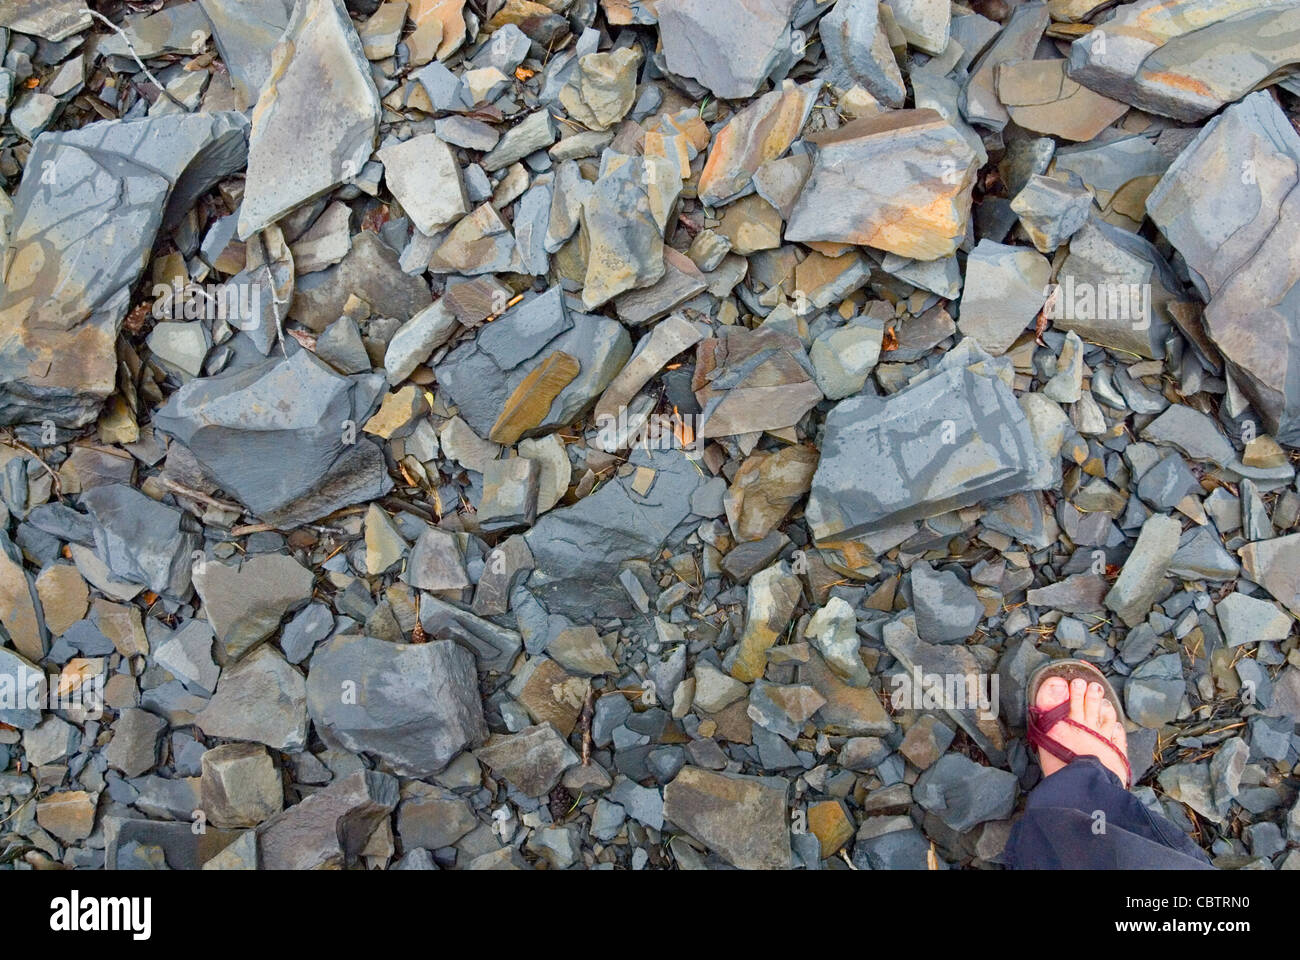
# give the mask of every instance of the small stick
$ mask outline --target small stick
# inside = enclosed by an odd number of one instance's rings
[[[159,474],[156,479],[165,487],[171,491],[218,509],[242,515],[245,509],[240,505],[221,500],[189,487],[163,474]]]
[[[137,53],[129,37],[115,24],[104,15],[92,9],[87,9],[83,11],[106,25],[115,33],[123,39],[132,57],[147,77],[159,90],[161,94],[182,110],[188,113],[189,109],[167,90],[165,86],[154,75],[143,62]]]

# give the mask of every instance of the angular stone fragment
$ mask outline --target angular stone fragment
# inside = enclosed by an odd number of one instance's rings
[[[120,579],[145,585],[155,592],[172,597],[181,597],[188,593],[191,575],[192,553],[201,542],[180,510],[159,503],[125,484],[106,484],[82,493],[81,501],[88,511],[94,525],[97,554]]]
[[[41,182],[42,176],[25,176],[16,194],[4,281],[0,288],[0,423],[52,420],[58,426],[79,427],[91,422],[116,385],[117,359],[113,344],[157,230],[173,228],[207,189],[245,164],[249,123],[239,114],[219,112],[94,123],[80,129],[42,134],[26,161],[30,171],[57,170],[59,190]],[[120,242],[102,243],[104,236],[120,237]],[[156,143],[168,143],[166,151],[155,150]]]
[[[791,43],[791,15],[796,5],[795,0],[661,0],[655,6],[666,64],[673,73],[697,80],[721,99],[739,99],[752,96],[782,60]]]
[[[790,869],[792,860],[787,812],[788,781],[780,778],[759,778],[714,772],[687,765],[664,790],[664,817],[715,851],[727,861],[740,869]]]
[[[544,109],[532,113],[503,136],[497,146],[482,159],[481,165],[488,174],[509,166],[537,151],[547,148],[556,141],[556,131],[554,121],[549,111]]]
[[[802,589],[797,577],[791,573],[788,564],[780,562],[755,575],[749,582],[745,626],[739,642],[739,648],[731,670],[732,676],[744,682],[751,682],[762,676],[766,668],[768,649],[784,636],[801,596]]]
[[[1052,267],[1042,255],[1026,248],[1006,245],[985,239],[980,241],[967,259],[967,271],[961,299],[958,325],[961,335],[974,338],[989,353],[996,356],[1005,353],[1041,310],[1046,299]]]
[[[212,36],[235,91],[237,109],[243,110],[254,105],[271,71],[272,53],[286,26],[294,4],[288,0],[198,0],[212,28]]]
[[[1209,122],[1179,156],[1146,201],[1152,218],[1182,255],[1208,304],[1204,315],[1205,331],[1224,357],[1233,376],[1265,421],[1268,430],[1281,444],[1300,444],[1300,388],[1295,377],[1300,361],[1295,331],[1296,270],[1300,268],[1300,252],[1293,240],[1300,221],[1300,193],[1295,184],[1300,165],[1300,137],[1268,92],[1253,94]]]
[[[1105,97],[1081,85],[1066,75],[1066,60],[1025,60],[1005,62],[997,66],[996,77],[998,95],[1013,121],[1025,129],[1074,141],[1089,141],[1128,111],[1128,104]]]
[[[196,379],[178,390],[155,415],[154,425],[183,443],[226,491],[235,495],[256,515],[269,522],[293,525],[317,518],[343,506],[380,497],[392,487],[380,448],[360,435],[362,426],[376,407],[383,381],[377,374],[344,379],[307,350],[297,350],[287,360],[274,356],[262,363],[220,377]]]
[[[838,0],[819,24],[819,33],[830,64],[829,79],[838,87],[847,89],[859,84],[875,98],[890,107],[901,107],[906,97],[906,90],[879,12],[881,4],[876,0]]]
[[[451,640],[434,640],[425,644],[395,644],[367,637],[345,636],[329,640],[315,652],[307,682],[307,703],[315,726],[350,750],[377,754],[403,776],[426,777],[443,769],[462,750],[480,745],[487,737],[472,654]]]
[[[48,648],[48,634],[34,580],[24,568],[21,550],[12,542],[4,531],[0,531],[0,622],[13,645],[22,656],[34,662],[43,660]]]
[[[698,196],[705,204],[716,206],[724,204],[744,193],[758,171],[765,163],[782,157],[803,129],[816,98],[818,86],[812,83],[800,85],[788,80],[778,89],[766,94],[731,118],[715,137],[699,181]]]
[[[341,869],[356,861],[376,827],[389,817],[399,800],[398,778],[380,772],[359,770],[349,776],[313,794],[262,824],[257,833],[261,867],[270,870]]]
[[[959,348],[947,353],[932,376],[885,399],[859,395],[840,402],[829,414],[819,464],[806,513],[811,530],[819,541],[849,538],[902,521],[940,514],[949,510],[1045,485],[1042,456],[1031,434],[1026,417],[1005,383],[968,362],[980,353]]]
[[[696,432],[698,438],[720,437],[766,430],[779,430],[795,425],[822,397],[812,366],[797,338],[774,329],[762,328],[755,330],[728,326],[721,329],[718,336],[702,341],[697,348],[697,363],[691,386],[702,410],[702,422]]]
[[[93,831],[98,799],[98,795],[80,791],[63,791],[49,794],[36,803],[36,820],[40,827],[57,837],[66,844],[75,844],[89,837]]]
[[[512,394],[526,378],[554,352],[561,352],[578,360],[580,373],[560,392],[541,421],[530,431],[540,433],[571,422],[604,390],[631,354],[631,341],[625,327],[613,320],[569,311],[558,286],[548,292],[511,308],[502,317],[480,328],[477,338],[454,349],[434,370],[439,382],[456,404],[460,415],[480,437],[489,434]]]
[[[560,102],[571,117],[591,130],[605,131],[625,117],[635,101],[637,72],[641,61],[640,50],[634,47],[623,47],[607,53],[593,53],[580,57],[568,84],[560,91]]]
[[[497,211],[489,204],[483,204],[456,224],[430,257],[429,268],[431,272],[473,275],[508,271],[515,261],[516,253],[513,235]]]
[[[496,774],[508,781],[528,796],[537,797],[549,793],[559,781],[564,770],[580,762],[580,758],[548,722],[524,729],[517,734],[492,736],[485,745],[476,751],[476,757]]]
[[[1031,176],[1025,186],[1011,202],[1011,209],[1019,216],[1021,225],[1040,252],[1050,254],[1082,227],[1088,218],[1092,203],[1092,193],[1083,187],[1035,174]]]
[[[179,628],[174,634],[158,647],[154,656],[157,663],[185,685],[187,689],[202,696],[210,697],[216,688],[220,670],[212,658],[213,631],[209,625],[200,620],[191,620]]]
[[[252,827],[280,813],[285,803],[280,775],[265,747],[260,744],[235,743],[217,746],[205,752],[202,758],[202,808],[208,820],[217,827]]]
[[[301,673],[286,662],[271,645],[263,645],[237,664],[224,669],[215,695],[195,718],[195,723],[206,736],[257,742],[282,752],[297,753],[305,746],[308,729],[305,682]]]
[[[1168,566],[1178,548],[1183,526],[1178,520],[1161,514],[1153,514],[1143,525],[1136,544],[1126,560],[1119,576],[1105,599],[1106,606],[1117,614],[1129,627],[1134,627],[1145,620],[1160,589]]]
[[[617,167],[607,168],[581,206],[582,241],[588,258],[583,289],[583,304],[589,310],[597,308],[619,294],[653,284],[664,276],[664,235],[671,210],[681,189],[681,179],[667,161],[658,157],[622,158]]]
[[[671,359],[699,342],[703,335],[699,326],[678,315],[673,315],[655,325],[652,331],[638,343],[632,357],[611,381],[595,407],[595,415],[598,425],[604,420],[618,418],[619,412],[627,407],[638,393]]]
[[[927,682],[938,682],[943,685],[944,697],[939,703],[951,719],[996,763],[1001,763],[1007,747],[1006,736],[998,719],[1000,705],[986,668],[965,644],[932,644],[920,639],[905,617],[887,624],[883,631],[885,647],[899,662],[906,673],[894,681],[892,695],[894,708],[915,708],[918,703],[925,706]],[[953,699],[947,699],[950,690]]]
[[[632,616],[634,609],[618,579],[622,565],[629,560],[654,558],[670,534],[690,513],[690,496],[704,481],[694,463],[677,451],[657,451],[651,456],[640,449],[633,451],[628,461],[635,466],[651,466],[655,472],[650,490],[640,494],[633,488],[632,478],[616,477],[573,506],[556,509],[544,515],[525,536],[536,565],[527,585],[550,612],[588,619],[598,610],[602,616]]]
[[[761,540],[782,520],[794,504],[808,491],[819,459],[817,450],[811,446],[791,445],[770,453],[756,452],[747,458],[736,473],[724,500],[729,524],[736,539],[743,542]]]
[[[445,297],[418,313],[400,327],[389,342],[384,357],[384,365],[389,385],[396,385],[404,380],[422,363],[428,360],[433,351],[448,341],[459,327],[458,320],[449,307]]]
[[[434,134],[424,134],[402,142],[389,145],[377,151],[376,156],[385,167],[385,181],[406,214],[421,232],[431,235],[437,233],[441,228],[458,220],[470,211],[459,164],[452,149]]]
[[[1229,647],[1236,647],[1251,642],[1267,642],[1285,640],[1294,621],[1274,604],[1268,601],[1233,592],[1216,605],[1215,612]]]
[[[1135,669],[1124,687],[1125,706],[1128,717],[1142,727],[1156,729],[1176,720],[1186,693],[1179,654],[1173,653],[1151,658]]]
[[[927,563],[921,561],[912,565],[910,579],[918,634],[923,640],[933,643],[948,643],[964,641],[972,635],[984,617],[984,610],[974,590],[964,583],[952,571],[936,571]]]
[[[489,461],[483,473],[484,494],[479,506],[477,516],[481,529],[486,533],[497,533],[531,526],[536,519],[539,469],[534,461],[521,457]]]
[[[888,5],[900,30],[908,43],[929,54],[937,56],[944,53],[949,41],[951,16],[950,7],[941,0],[889,0]]]
[[[964,137],[933,110],[899,110],[846,124],[836,131],[816,136],[820,149],[811,174],[790,217],[785,233],[787,240],[862,244],[922,261],[951,256],[965,235],[978,159]]]
[[[1015,775],[1009,771],[981,765],[958,753],[946,755],[920,776],[914,789],[914,797],[923,808],[934,813],[952,830],[963,833],[984,822],[1009,818],[1019,791]]]
[[[1148,358],[1161,358],[1170,326],[1162,308],[1178,285],[1166,261],[1145,238],[1092,218],[1071,237],[1068,256],[1057,272],[1058,283],[1051,288],[1043,313],[1061,330],[1072,330],[1085,340]]]
[[[55,563],[45,568],[35,579],[35,586],[42,608],[46,627],[54,637],[60,636],[76,622],[83,618],[88,608],[88,591],[86,583],[73,564]]]
[[[493,442],[509,445],[515,443],[526,433],[540,426],[545,419],[555,400],[580,373],[579,360],[562,351],[553,351],[521,381],[508,398],[501,414],[487,435]]]
[[[962,93],[961,112],[968,122],[1000,131],[1009,123],[1009,115],[996,93],[996,79],[998,67],[1005,62],[1032,60],[1050,18],[1047,5],[1040,2],[1028,2],[1015,6],[1005,25],[995,39],[971,66],[969,78]]]
[[[0,26],[17,32],[38,36],[50,41],[59,42],[87,28],[92,22],[83,0],[0,0]]]
[[[350,310],[349,304],[361,299],[369,309],[372,316],[391,318],[405,323],[429,305],[432,300],[427,282],[419,277],[406,275],[401,268],[398,255],[375,232],[366,230],[354,235],[348,254],[336,265],[298,278],[288,317],[319,333]]]
[[[311,572],[288,555],[269,554],[251,557],[236,567],[213,561],[197,563],[194,577],[195,587],[203,601],[203,609],[228,657],[238,659],[260,641],[275,631],[284,615],[310,598],[314,579]]]
[[[1250,579],[1262,586],[1294,615],[1300,618],[1300,533],[1244,545],[1240,551],[1243,570]]]
[[[1300,62],[1300,3],[1241,0],[1215,3],[1202,0],[1144,0],[1115,9],[1090,32],[1070,45],[1069,77],[1097,91],[1152,113],[1187,121],[1200,120],[1226,103],[1240,99],[1276,71]]]
[[[357,176],[370,157],[381,116],[379,99],[361,43],[342,0],[305,0],[297,5],[272,56],[271,69],[254,110],[249,146],[246,186],[239,212],[239,238],[245,239],[284,216],[294,208]]]

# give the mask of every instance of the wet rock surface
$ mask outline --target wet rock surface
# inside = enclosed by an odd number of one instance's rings
[[[414,0],[217,0],[97,5],[119,34],[74,2],[0,3],[0,694],[26,683],[35,696],[0,700],[0,869],[993,869],[1039,770],[1025,739],[1025,687],[1038,665],[1069,656],[1097,664],[1123,699],[1138,794],[1227,868],[1295,868],[1300,548],[1297,226],[1300,215],[1300,5],[1287,2],[944,3],[927,0]]]

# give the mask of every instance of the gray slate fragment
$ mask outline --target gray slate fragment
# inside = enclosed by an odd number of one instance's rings
[[[239,113],[219,112],[93,123],[79,129],[42,134],[26,160],[30,170],[57,169],[61,189],[53,190],[38,177],[24,177],[15,196],[9,244],[10,266],[0,293],[0,328],[10,332],[0,350],[0,423],[51,420],[58,426],[77,428],[91,422],[116,385],[117,359],[113,344],[157,231],[172,229],[208,189],[246,164],[248,123]],[[107,230],[121,241],[110,244],[101,242]],[[154,150],[154,143],[168,143],[167,151]]]
[[[263,362],[231,374],[194,380],[174,393],[154,417],[155,426],[184,444],[224,490],[235,495],[252,513],[265,521],[290,526],[313,520],[346,505],[376,499],[392,488],[380,448],[361,433],[361,428],[378,406],[383,379],[375,374],[344,379],[308,350],[298,350],[286,360],[274,355]]]
[[[821,459],[814,477],[807,512],[810,527],[818,540],[849,538],[903,521],[937,515],[966,505],[1045,485],[1042,456],[1032,438],[1025,415],[1006,384],[966,364],[982,355],[977,346],[969,351],[955,350],[945,354],[933,376],[885,399],[861,395],[844,400],[828,414]]]
[[[487,737],[472,654],[451,640],[433,640],[425,644],[397,644],[362,636],[337,636],[319,647],[313,656],[306,689],[308,708],[318,731],[353,751],[377,754],[401,775],[422,778],[443,770],[460,751],[480,745]]]

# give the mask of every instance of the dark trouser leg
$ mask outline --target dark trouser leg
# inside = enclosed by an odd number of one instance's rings
[[[1096,757],[1079,758],[1040,782],[1030,794],[1023,813],[1012,828],[1006,851],[1006,862],[1012,869],[1212,869],[1207,856],[1196,844],[1169,821],[1148,811]]]

